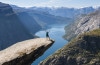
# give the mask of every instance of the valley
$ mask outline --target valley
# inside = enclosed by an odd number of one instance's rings
[[[1,59],[1,60],[3,59],[4,61],[3,63],[1,62],[1,64],[8,65],[6,64],[12,65],[13,64],[20,65],[18,64],[24,65],[24,63],[28,64],[29,65],[100,65],[100,58],[99,60],[100,54],[100,31],[100,7],[97,7],[95,8],[91,6],[87,7],[79,8],[58,7],[34,7],[36,6],[26,8],[17,6],[18,5],[7,4],[0,2],[0,51],[2,53],[2,51],[7,53],[8,54],[10,49],[12,53],[11,56],[12,59],[16,54],[16,58],[13,59],[8,61],[5,61],[5,58],[3,58],[2,57],[3,56],[6,57],[10,56],[8,55],[5,56],[4,55],[4,52],[1,57]],[[17,54],[15,52],[13,55],[13,50],[15,50],[11,48],[15,45],[16,50],[19,49],[18,53],[20,50],[19,47],[23,49],[21,51],[21,52],[25,52],[24,54],[17,56]],[[47,40],[46,35],[46,31],[49,31],[50,40]],[[30,45],[26,48],[30,50],[24,51],[25,48],[22,48],[23,47],[25,46],[24,43]],[[32,42],[32,45],[36,44],[37,46],[35,52],[34,49],[36,47],[32,48],[31,44]],[[22,46],[16,46],[16,45],[20,45],[21,42]],[[29,52],[32,51],[32,53],[28,54],[27,53]],[[39,51],[41,51],[41,54],[39,54]],[[46,43],[48,43],[47,47],[46,44]],[[40,45],[39,43],[41,43],[41,47]],[[26,59],[28,62],[26,63]],[[30,41],[26,41],[29,40],[31,40]],[[7,59],[11,59],[9,58],[7,58]],[[7,50],[8,50],[8,51],[4,51]],[[17,61],[18,63],[15,62]],[[43,42],[43,46],[42,44]]]

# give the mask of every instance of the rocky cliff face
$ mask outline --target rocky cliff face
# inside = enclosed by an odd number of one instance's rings
[[[72,39],[74,37],[77,35],[78,35],[85,32],[99,28],[100,28],[100,10],[96,11],[92,13],[85,16],[81,17],[75,22],[70,25],[65,27],[66,34],[65,34],[64,38],[68,40]]]
[[[76,38],[74,39],[62,48],[54,53],[54,54],[50,56],[39,64],[40,65],[100,65],[100,43],[99,45],[100,41],[100,29],[95,29],[97,30],[93,30],[93,31],[82,34]]]
[[[38,38],[36,39],[32,39],[17,43],[1,51],[0,52],[0,65],[31,65],[31,63],[45,52],[54,42],[53,40],[49,40],[46,38]]]
[[[13,11],[12,9],[8,4],[0,3],[0,50],[1,50],[17,42],[18,42],[29,39],[34,38],[26,27],[18,17]]]

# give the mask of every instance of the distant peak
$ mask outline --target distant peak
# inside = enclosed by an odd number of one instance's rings
[[[8,6],[9,4],[4,3],[0,2],[0,7],[4,6]]]

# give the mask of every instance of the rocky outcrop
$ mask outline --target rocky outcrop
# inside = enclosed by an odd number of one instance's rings
[[[81,17],[75,22],[70,25],[65,27],[66,34],[64,36],[65,39],[70,40],[80,34],[85,32],[90,31],[95,29],[100,28],[100,10],[98,10],[94,12],[85,16]]]
[[[1,51],[0,52],[0,65],[31,65],[31,63],[45,52],[54,42],[53,40],[48,40],[48,38],[35,38],[37,39],[32,39],[21,42],[19,42]]]
[[[40,65],[100,65],[100,43],[99,45],[100,41],[100,29],[95,29],[97,30],[93,30],[93,31],[82,34],[74,39],[62,48],[54,53],[54,54],[50,56],[39,64]]]

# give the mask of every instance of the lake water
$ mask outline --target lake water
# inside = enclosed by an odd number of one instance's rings
[[[61,37],[65,34],[64,31],[65,33],[64,29],[65,25],[53,25],[48,27],[50,28],[47,30],[51,31],[49,33],[50,38],[54,39],[55,41],[55,42],[43,55],[36,60],[34,62],[32,65],[38,65],[41,61],[45,59],[50,55],[54,53],[56,51],[64,46],[64,45],[68,42]],[[45,31],[40,31],[35,34],[40,37],[45,37],[46,35]]]

